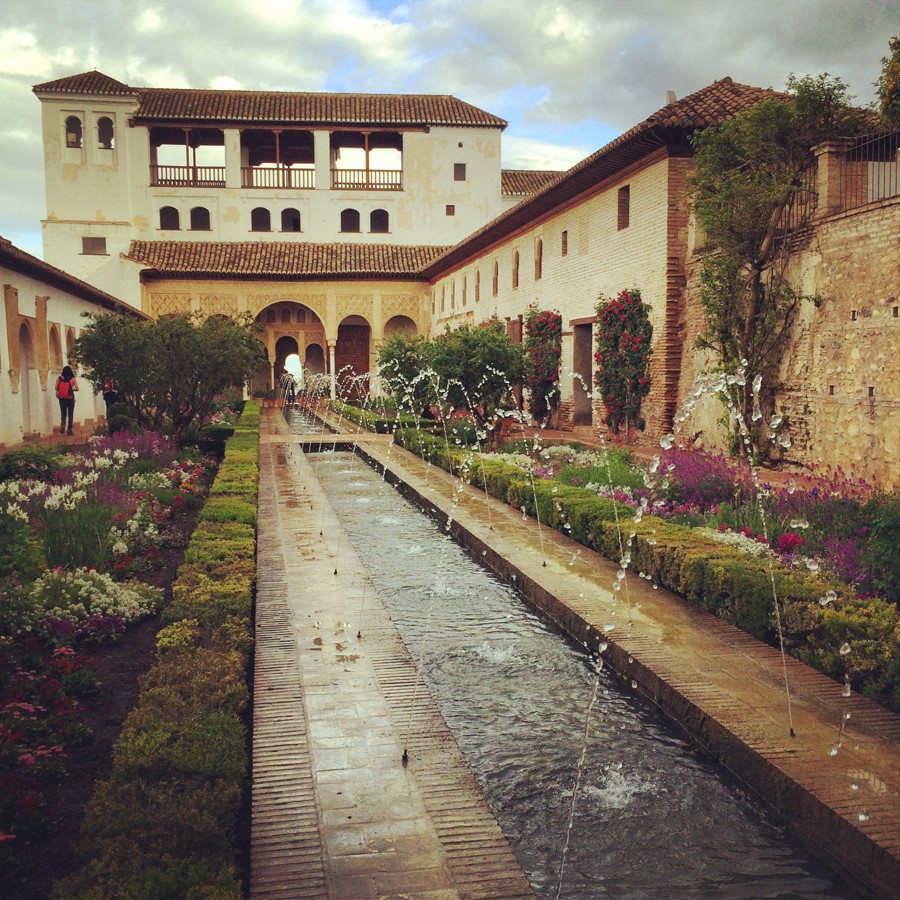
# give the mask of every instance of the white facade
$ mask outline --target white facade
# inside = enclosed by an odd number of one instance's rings
[[[0,367],[4,371],[0,383],[0,447],[19,444],[33,436],[50,434],[60,424],[60,412],[54,389],[56,379],[64,365],[71,364],[78,371],[69,354],[86,323],[85,314],[128,310],[122,304],[16,248],[6,240],[0,239],[0,282],[3,286],[4,314],[0,319]],[[74,425],[92,428],[106,412],[102,396],[95,395],[87,379],[80,378],[74,413]]]
[[[502,197],[500,147],[503,122],[485,114],[489,123],[452,125],[406,122],[350,133],[353,123],[281,123],[278,128],[255,122],[240,126],[204,119],[201,125],[183,120],[141,122],[139,93],[95,72],[35,88],[41,102],[47,211],[42,224],[45,260],[138,307],[141,295],[132,270],[122,259],[132,240],[362,242],[385,244],[449,246],[455,244],[522,198]],[[276,136],[282,151],[307,161],[291,165],[268,162]],[[112,84],[112,93],[91,85],[91,74]],[[367,149],[336,146],[362,137]],[[199,92],[207,102],[229,92]]]

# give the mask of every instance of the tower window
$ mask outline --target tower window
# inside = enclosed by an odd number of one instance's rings
[[[299,210],[292,208],[287,208],[281,211],[281,232],[301,232],[301,219]]]
[[[114,128],[112,119],[106,116],[99,118],[97,122],[98,134],[98,146],[102,149],[113,149],[114,145]]]
[[[462,182],[466,181],[466,163],[454,163],[453,172],[454,181]]]
[[[341,232],[356,233],[360,232],[360,215],[358,211],[351,208],[342,210],[340,217],[340,228]]]
[[[512,285],[513,289],[517,289],[519,285],[519,269],[520,259],[519,252],[516,250],[513,256],[512,277]]]
[[[251,230],[256,232],[271,231],[271,218],[270,211],[264,207],[256,207],[251,212]]]
[[[177,208],[170,206],[165,206],[160,209],[159,214],[159,226],[160,230],[180,230],[180,215]]]
[[[107,255],[106,238],[102,237],[82,237],[82,255]]]
[[[370,232],[375,233],[388,233],[389,229],[389,215],[387,211],[383,209],[375,209],[370,214]]]
[[[542,240],[538,240],[535,245],[534,276],[535,280],[540,280],[542,277],[542,263],[543,247]]]
[[[190,212],[190,229],[193,231],[207,231],[211,230],[210,218],[210,214],[208,209],[204,207],[193,207]]]
[[[79,117],[75,116],[69,116],[65,122],[66,147],[78,149],[82,147],[83,133],[82,123]]]
[[[561,256],[566,256],[568,251],[568,230],[563,230],[561,236]]]

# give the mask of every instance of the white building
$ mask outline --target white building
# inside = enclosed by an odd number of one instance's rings
[[[0,282],[3,286],[4,314],[0,320],[0,365],[6,377],[0,378],[0,448],[17,444],[34,436],[51,433],[60,423],[60,413],[54,390],[55,381],[63,366],[70,362],[69,355],[78,336],[86,324],[84,314],[113,312],[145,318],[144,314],[106,293],[17,248],[7,240],[0,237]],[[76,396],[74,420],[77,425],[92,428],[106,412],[102,397],[94,394],[88,380],[81,378]]]
[[[119,259],[134,240],[359,242],[412,245],[449,245],[457,243],[557,173],[501,172],[500,140],[506,121],[451,96],[305,93],[136,88],[94,71],[39,84],[33,88],[42,105],[47,215],[43,225],[45,259],[137,306],[141,304],[138,285]]]

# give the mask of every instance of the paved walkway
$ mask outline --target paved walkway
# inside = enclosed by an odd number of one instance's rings
[[[252,876],[253,896],[304,896],[365,897],[395,892],[417,897],[518,896],[528,893],[517,867],[429,697],[416,696],[411,662],[330,512],[278,413],[263,419]],[[424,504],[451,518],[453,533],[554,617],[566,631],[586,643],[610,642],[604,658],[792,822],[801,835],[883,896],[896,896],[900,875],[900,718],[859,696],[842,697],[841,686],[793,660],[787,660],[796,737],[789,734],[782,660],[776,651],[642,579],[629,577],[629,600],[613,599],[616,566],[472,488],[464,488],[442,471],[390,445],[388,437],[354,434],[320,439],[349,442]],[[373,617],[361,642],[347,632],[348,608],[358,609],[363,590]],[[397,763],[411,703],[418,721],[412,732],[423,736],[406,769]],[[306,872],[305,894],[283,887],[295,868]],[[466,861],[455,861],[452,851],[471,840]]]

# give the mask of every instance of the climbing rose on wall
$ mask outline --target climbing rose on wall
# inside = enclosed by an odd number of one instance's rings
[[[606,424],[617,434],[624,423],[626,431],[633,426],[644,429],[644,422],[640,415],[642,401],[650,389],[649,369],[651,356],[652,327],[648,313],[650,307],[642,302],[640,291],[636,289],[622,290],[615,298],[609,299],[601,295],[596,308],[597,328],[595,361],[597,365],[595,382],[606,410]]]
[[[530,304],[525,315],[525,347],[527,367],[526,385],[529,391],[528,409],[536,420],[542,423],[558,405],[560,399],[559,378],[561,351],[562,319],[561,314],[555,311],[542,311]]]

